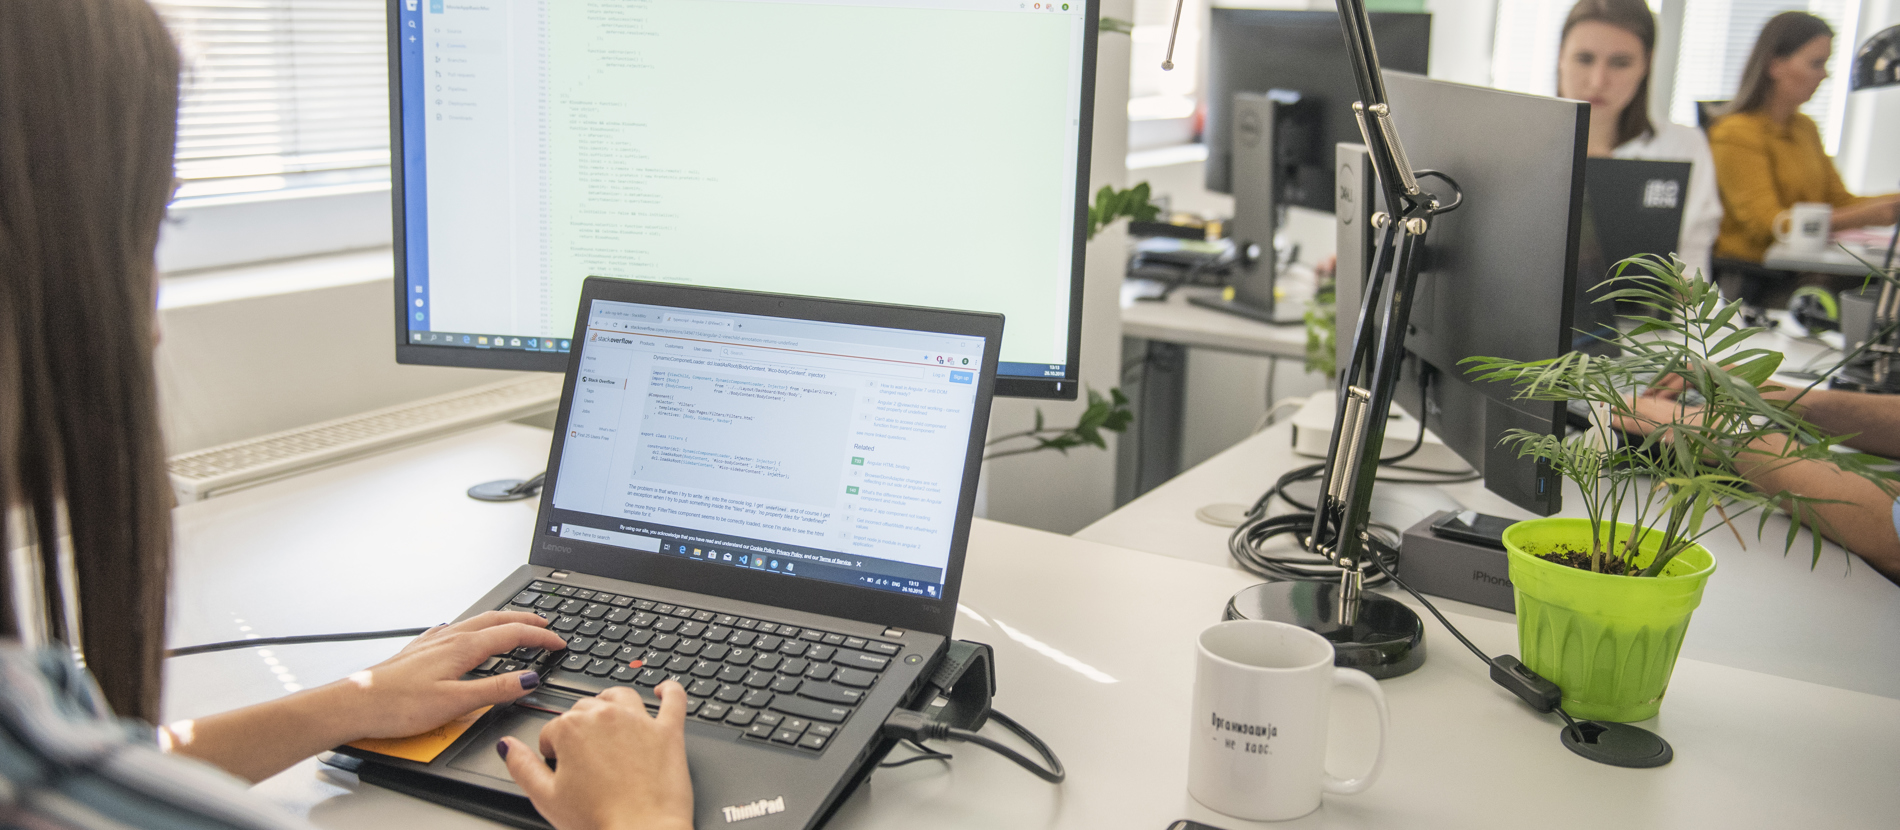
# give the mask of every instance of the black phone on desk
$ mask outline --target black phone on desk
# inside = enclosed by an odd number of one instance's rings
[[[1221,830],[1223,829],[1190,820],[1183,819],[1170,824],[1167,830]]]
[[[1515,523],[1511,520],[1467,510],[1448,514],[1431,525],[1431,530],[1434,536],[1504,550],[1503,532]]]

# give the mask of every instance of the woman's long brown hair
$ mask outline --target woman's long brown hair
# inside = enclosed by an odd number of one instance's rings
[[[117,713],[157,722],[169,567],[171,498],[164,474],[153,369],[154,257],[158,229],[172,185],[180,58],[162,23],[144,0],[6,0],[0,3],[0,516],[11,506],[25,510],[47,577],[39,588],[55,622],[65,619],[55,560],[61,515],[70,529],[79,604],[79,636],[87,663]],[[0,566],[0,634],[16,632],[15,586]],[[0,519],[0,550],[11,550],[26,540],[9,538]]]
[[[1817,37],[1832,37],[1834,32],[1823,18],[1804,12],[1788,11],[1775,15],[1764,26],[1744,67],[1738,91],[1730,105],[1724,110],[1724,114],[1756,111],[1766,106],[1773,92],[1774,83],[1768,74],[1772,61],[1790,56]]]
[[[1574,27],[1584,22],[1595,21],[1620,28],[1637,37],[1643,45],[1645,62],[1653,63],[1656,38],[1656,25],[1653,15],[1644,0],[1579,0],[1569,12],[1562,29],[1562,38],[1566,39]],[[1653,135],[1654,129],[1648,113],[1653,64],[1645,72],[1634,96],[1618,117],[1616,143],[1617,147],[1638,137]]]

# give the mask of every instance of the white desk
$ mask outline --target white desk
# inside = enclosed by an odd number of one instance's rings
[[[1877,250],[1871,246],[1846,243],[1860,258],[1841,249],[1838,244],[1832,242],[1824,249],[1818,252],[1795,251],[1784,243],[1775,242],[1764,253],[1763,267],[1789,271],[1822,273],[1845,276],[1866,276],[1870,269],[1861,260],[1879,265],[1885,256],[1885,245],[1880,246]]]
[[[1450,649],[1450,638],[1429,621],[1434,656],[1421,671],[1384,683],[1394,720],[1384,778],[1365,796],[1329,799],[1318,813],[1276,826],[1291,828],[1648,827],[1883,827],[1900,813],[1900,791],[1890,780],[1900,761],[1900,701],[1689,659],[1682,660],[1659,729],[1677,745],[1677,762],[1655,771],[1618,770],[1587,763],[1559,747],[1556,728],[1489,683],[1477,662]],[[956,760],[881,771],[845,804],[832,828],[1030,827],[1159,829],[1184,816],[1232,830],[1249,825],[1200,808],[1185,794],[1186,735],[1195,633],[1215,621],[1226,596],[1255,580],[1240,572],[979,520],[973,535],[956,635],[995,644],[1000,678],[997,705],[1046,738],[1069,767],[1067,784],[1049,786],[979,748],[951,745]],[[466,482],[544,463],[548,433],[514,425],[499,426],[179,508],[173,644],[249,633],[259,636],[429,624],[447,619],[520,561],[533,524],[531,505],[473,503],[460,494]],[[260,785],[260,793],[324,827],[424,830],[495,826],[304,763]],[[190,717],[282,693],[282,684],[254,651],[174,659],[166,678],[168,717]],[[385,642],[279,648],[275,657],[307,685],[338,678],[395,650]],[[1510,650],[1515,634],[1508,623],[1457,614],[1455,621],[1484,648]],[[1340,772],[1350,772],[1367,747],[1356,730],[1335,730]]]
[[[1219,297],[1220,289],[1201,287],[1184,287],[1174,291],[1165,301],[1143,301],[1124,296],[1121,313],[1123,337],[1172,343],[1194,348],[1205,348],[1266,357],[1304,359],[1305,334],[1303,325],[1272,325],[1192,304],[1191,297]],[[1303,280],[1288,279],[1296,296],[1311,297],[1311,276]]]
[[[1118,444],[1117,503],[1123,503],[1177,475],[1182,469],[1182,438],[1187,388],[1187,350],[1206,349],[1263,357],[1271,361],[1304,359],[1306,334],[1303,325],[1272,325],[1190,303],[1191,297],[1218,298],[1220,289],[1183,286],[1163,301],[1137,301],[1125,283],[1122,304],[1123,367],[1121,386],[1131,399],[1136,417],[1133,428]],[[1286,295],[1301,303],[1312,296],[1314,278],[1310,269],[1301,266],[1287,268],[1280,283]],[[1266,394],[1273,395],[1271,374]]]
[[[1741,522],[1748,545],[1744,550],[1732,534],[1718,533],[1704,538],[1718,563],[1683,645],[1683,657],[1900,699],[1900,660],[1886,656],[1900,654],[1900,588],[1834,543],[1824,543],[1822,558],[1811,570],[1807,533],[1786,556],[1780,548],[1788,527],[1785,514],[1769,517],[1761,542],[1753,539],[1754,517]],[[1288,469],[1316,461],[1291,453],[1289,426],[1282,424],[1260,432],[1078,532],[1076,536],[1242,572],[1226,551],[1230,530],[1198,521],[1194,511],[1209,503],[1251,503]],[[1439,489],[1469,509],[1515,519],[1534,517],[1473,483],[1437,487],[1379,484],[1376,489],[1398,501]],[[1440,604],[1471,615],[1508,622],[1511,615],[1447,600]],[[1581,502],[1573,486],[1566,486],[1564,515],[1581,516]],[[1421,519],[1436,500],[1416,499],[1427,504],[1416,511]],[[1410,602],[1411,598],[1392,588],[1386,592]],[[1433,659],[1442,661],[1448,650],[1441,646]],[[1456,647],[1447,637],[1439,643]]]

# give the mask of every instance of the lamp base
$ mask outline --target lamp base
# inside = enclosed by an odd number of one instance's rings
[[[1250,586],[1231,597],[1222,619],[1267,620],[1292,624],[1319,634],[1335,644],[1335,666],[1360,670],[1378,679],[1397,677],[1417,669],[1425,660],[1424,630],[1419,616],[1403,603],[1379,594],[1364,591],[1358,600],[1360,608],[1352,625],[1336,622],[1341,590],[1337,584],[1299,581],[1279,581]]]

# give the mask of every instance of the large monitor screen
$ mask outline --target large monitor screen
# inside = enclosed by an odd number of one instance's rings
[[[1076,387],[1097,4],[998,0],[391,0],[400,362],[558,371],[565,368],[581,281],[592,275],[1002,313],[1007,318],[997,389],[1000,394],[1072,398]]]

